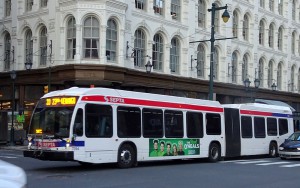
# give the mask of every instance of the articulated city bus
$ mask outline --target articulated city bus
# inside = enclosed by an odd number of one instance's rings
[[[229,157],[247,155],[269,154],[273,157],[277,156],[278,145],[293,132],[292,119],[292,113],[289,108],[260,104],[244,104],[222,105],[216,101],[203,100],[138,92],[127,91],[104,88],[74,88],[51,92],[41,98],[32,114],[28,137],[29,142],[28,150],[24,151],[24,156],[44,160],[77,161],[82,164],[117,163],[119,167],[124,168],[135,166],[137,162],[144,161],[196,158],[207,158],[213,162],[219,161],[222,157]]]

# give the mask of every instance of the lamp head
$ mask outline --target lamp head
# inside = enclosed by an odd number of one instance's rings
[[[146,73],[150,73],[151,71],[152,66],[153,66],[149,60],[148,61],[146,65],[145,64],[146,69]]]
[[[28,61],[26,63],[25,61],[25,66],[26,70],[31,70],[32,66],[32,62]]]
[[[246,78],[244,81],[244,84],[246,88],[249,88],[251,83],[252,82],[248,79],[250,78]]]
[[[16,78],[16,74],[15,70],[13,70],[10,72],[10,76],[12,80],[15,80]]]
[[[277,85],[274,83],[271,85],[272,91],[276,91]]]
[[[223,14],[222,13],[222,18],[225,24],[226,23],[227,23],[230,17],[229,13],[228,12],[226,8]]]
[[[254,81],[255,88],[258,88],[260,85],[260,80],[256,78]]]

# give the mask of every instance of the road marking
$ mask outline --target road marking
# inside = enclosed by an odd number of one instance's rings
[[[229,161],[221,161],[221,163],[232,163],[241,162],[250,161],[248,160],[231,160]]]
[[[268,163],[257,164],[255,165],[259,165],[264,166],[271,165],[284,164],[291,163],[289,162],[272,162]]]
[[[279,167],[283,167],[288,168],[292,167],[296,167],[300,166],[300,164],[291,164],[289,165],[283,165]]]
[[[19,157],[9,156],[0,156],[0,158],[3,158],[14,159]]]
[[[247,164],[260,163],[271,162],[267,160],[248,160],[250,161],[238,162],[235,163],[239,164]]]

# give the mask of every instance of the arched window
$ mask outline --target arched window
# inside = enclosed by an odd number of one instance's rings
[[[284,63],[280,62],[279,63],[277,69],[277,88],[278,90],[282,90],[282,64]]]
[[[260,0],[260,7],[265,8],[265,0]]]
[[[68,22],[67,25],[67,59],[74,59],[74,57],[76,53],[76,25],[75,27],[76,22],[74,17],[71,17]]]
[[[205,58],[205,54],[206,54],[204,46],[201,44],[199,44],[197,50],[198,51],[197,54],[197,77],[204,78],[204,74]]]
[[[278,31],[278,50],[283,51],[283,30],[281,26]]]
[[[274,0],[269,0],[269,8],[272,13],[274,10]]]
[[[273,64],[274,64],[273,60],[271,60],[269,61],[268,70],[268,88],[271,88],[273,81],[273,70],[274,72]]]
[[[114,61],[116,61],[117,53],[117,46],[118,36],[117,25],[114,19],[109,19],[107,23],[108,28],[107,26],[106,37],[106,54],[107,60]]]
[[[11,0],[5,0],[5,15],[6,17],[11,16]]]
[[[98,19],[93,16],[90,16],[86,18],[84,22],[83,39],[83,50],[84,58],[92,59],[96,59],[99,58],[99,23]]]
[[[228,71],[229,73],[230,76],[231,74],[231,79],[232,83],[236,83],[237,82],[236,73],[238,62],[238,57],[236,52],[233,52],[231,62],[231,66],[230,66]]]
[[[264,23],[261,19],[259,26],[259,43],[260,45],[264,45],[264,34],[265,30]]]
[[[30,29],[28,29],[25,34],[25,62],[32,63],[33,63],[33,46],[32,33]]]
[[[270,48],[274,48],[274,25],[272,24],[270,24],[269,29],[269,38],[268,43]]]
[[[283,15],[283,0],[279,0],[281,1],[278,1],[278,13],[281,15]]]
[[[170,66],[171,72],[178,73],[179,73],[179,62],[180,56],[179,58],[180,52],[180,47],[179,40],[176,38],[172,38],[171,42],[170,55]]]
[[[263,58],[260,58],[259,62],[258,71],[258,78],[260,82],[260,86],[263,87],[264,85],[264,62]]]
[[[42,66],[46,66],[47,56],[47,29],[44,25],[40,31],[40,41],[39,39],[40,45],[39,44],[40,49],[40,65]]]
[[[205,28],[206,21],[205,23],[206,18],[206,14],[207,10],[206,9],[206,5],[204,0],[198,0],[198,26],[202,28]]]
[[[296,2],[297,1],[293,0],[292,5],[292,20],[296,20]]]
[[[5,49],[4,54],[5,54],[4,65],[4,70],[6,70],[6,71],[10,69],[11,51],[11,37],[9,33],[6,33],[4,39],[4,51]]]
[[[161,34],[155,34],[153,40],[154,41],[153,48],[152,60],[153,70],[162,70],[163,60],[164,55],[163,37],[162,38]]]
[[[176,20],[180,20],[181,7],[180,0],[171,0],[171,13],[172,19]]]
[[[243,57],[242,72],[242,81],[245,81],[248,77],[248,65],[249,59],[247,54],[246,53]]]
[[[233,37],[238,37],[238,26],[239,20],[237,11],[235,10],[233,13],[233,22],[232,29]]]
[[[296,38],[296,33],[295,30],[292,34],[291,44],[291,48],[292,54],[295,54],[295,50]]]
[[[290,80],[288,84],[288,88],[289,86],[288,90],[292,92],[294,91],[295,79],[295,65],[293,65],[291,69],[291,75]]]
[[[244,15],[243,26],[243,39],[247,41],[248,41],[249,37],[249,19],[247,15]]]
[[[146,36],[143,30],[141,29],[137,29],[135,32],[134,49],[134,66],[137,67],[141,68],[145,66],[145,60],[146,53],[145,55],[146,47]]]

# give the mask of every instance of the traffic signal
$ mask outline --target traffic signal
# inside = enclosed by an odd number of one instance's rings
[[[49,90],[48,85],[47,85],[45,86],[44,87],[44,94],[48,93],[49,92],[48,88]]]

